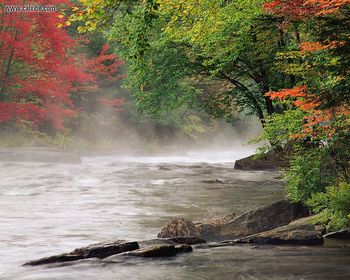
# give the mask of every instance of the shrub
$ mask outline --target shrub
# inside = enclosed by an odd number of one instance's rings
[[[304,154],[299,154],[290,161],[290,166],[289,170],[285,172],[285,174],[287,181],[287,190],[290,199],[295,202],[304,202],[312,196],[312,194],[325,191],[327,186],[332,185],[336,177],[332,171],[331,163],[329,160],[325,151],[319,148],[316,148],[308,151],[303,151]]]
[[[314,213],[319,213],[318,221],[326,225],[328,230],[337,230],[349,226],[350,220],[350,184],[348,183],[342,182],[337,185],[328,187],[326,188],[326,192],[322,193],[317,193],[313,194],[306,204],[312,209]]]

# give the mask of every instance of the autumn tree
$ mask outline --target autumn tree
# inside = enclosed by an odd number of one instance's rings
[[[25,122],[35,128],[45,132],[54,133],[58,130],[64,130],[65,122],[82,109],[78,100],[88,93],[98,93],[98,80],[118,78],[116,74],[122,64],[115,55],[108,53],[108,46],[104,47],[98,56],[89,58],[83,53],[79,53],[80,39],[68,36],[66,19],[61,16],[59,11],[42,13],[30,12],[15,12],[11,13],[1,8],[0,21],[1,26],[0,35],[0,121],[2,125],[12,126],[17,123]],[[60,9],[71,5],[70,1],[52,1],[35,1],[39,5],[54,5]],[[118,107],[122,104],[120,100],[104,99],[100,97],[103,105]],[[6,1],[2,4],[15,5],[23,5],[23,1]]]

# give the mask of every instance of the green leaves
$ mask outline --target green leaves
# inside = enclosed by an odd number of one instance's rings
[[[318,217],[318,221],[323,223],[327,225],[328,230],[338,230],[343,228],[349,226],[350,220],[350,184],[341,181],[338,185],[327,187],[326,192],[319,193],[315,193],[307,202],[308,206],[310,206],[315,213],[319,213]]]

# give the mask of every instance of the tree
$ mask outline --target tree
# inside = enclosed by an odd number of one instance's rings
[[[279,24],[264,16],[260,0],[246,0],[237,2],[207,1],[158,1],[152,5],[152,1],[135,1],[132,6],[125,1],[119,1],[118,10],[113,10],[114,26],[108,38],[117,40],[120,45],[119,52],[124,53],[123,58],[128,60],[129,70],[135,68],[139,69],[129,74],[129,79],[140,79],[132,85],[138,84],[140,96],[144,92],[143,98],[139,100],[139,104],[145,104],[151,95],[167,101],[168,106],[172,99],[165,96],[181,96],[181,94],[170,94],[170,90],[159,88],[158,94],[152,94],[150,88],[142,86],[146,78],[148,84],[153,83],[157,79],[139,75],[142,71],[157,72],[159,77],[166,72],[166,68],[160,69],[158,64],[148,63],[152,54],[163,54],[163,59],[172,52],[177,54],[177,60],[183,59],[187,61],[185,67],[181,67],[173,60],[176,73],[181,73],[181,79],[171,79],[168,75],[167,80],[176,82],[179,88],[186,83],[197,89],[193,94],[198,96],[199,90],[203,109],[216,116],[222,116],[231,111],[232,103],[243,109],[247,109],[257,115],[264,124],[265,115],[271,115],[275,109],[270,98],[264,94],[276,88],[287,79],[275,70],[273,66],[275,54],[287,47],[284,41],[284,36],[279,29]],[[88,30],[96,28],[111,16],[106,0],[97,4],[92,2],[84,2],[82,7],[71,18],[75,20],[87,19],[89,9],[93,15],[79,30]],[[211,97],[214,103],[220,106],[212,106],[204,89],[208,87],[204,81],[213,80],[217,83],[221,83],[223,91]],[[158,110],[163,106],[153,106],[152,110]],[[102,13],[103,8],[108,10]],[[145,89],[149,91],[147,95]]]
[[[114,54],[107,54],[108,47],[103,48],[99,57],[87,58],[83,53],[79,53],[79,41],[69,36],[66,28],[57,28],[61,26],[68,26],[58,12],[48,13],[8,13],[2,8],[0,16],[1,27],[0,32],[0,102],[1,111],[0,118],[0,123],[10,125],[23,121],[31,123],[32,127],[46,132],[53,133],[57,130],[63,130],[65,122],[76,114],[82,108],[78,108],[77,97],[89,92],[98,92],[97,79],[104,77],[112,77],[119,69],[121,63]],[[69,1],[35,1],[39,5],[71,5]],[[9,1],[3,4],[23,5],[23,1]],[[116,106],[122,104],[114,100],[111,104],[104,100],[103,104]]]

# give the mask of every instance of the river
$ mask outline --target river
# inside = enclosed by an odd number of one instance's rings
[[[17,161],[1,161],[0,166],[0,279],[32,279],[39,280],[62,279],[66,280],[91,279],[258,279],[350,279],[350,251],[345,249],[317,247],[269,246],[237,246],[195,250],[194,252],[160,260],[128,259],[119,263],[111,263],[95,259],[68,264],[33,267],[22,267],[23,263],[30,260],[61,253],[96,242],[116,240],[143,240],[155,238],[161,227],[172,217],[179,216],[199,220],[234,212],[238,214],[280,199],[283,195],[283,185],[272,172],[248,172],[233,170],[234,161],[251,153],[250,148],[241,148],[234,150],[216,150],[212,152],[196,151],[168,154],[142,156],[119,154],[81,156],[81,163],[43,162],[21,161],[20,153]]]

